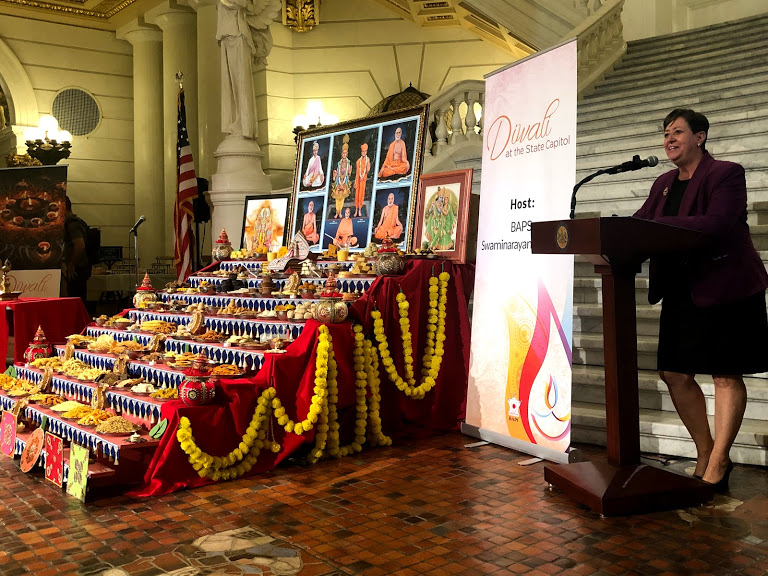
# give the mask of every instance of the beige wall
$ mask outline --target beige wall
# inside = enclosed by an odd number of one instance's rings
[[[629,41],[693,29],[762,14],[768,13],[768,1],[764,0],[626,0],[622,16],[625,39]]]
[[[312,32],[297,34],[276,23],[272,28],[274,46],[266,69],[256,75],[262,149],[265,153],[274,188],[290,186],[293,176],[295,150],[292,131],[293,116],[304,113],[308,100],[321,100],[326,112],[347,120],[366,116],[371,107],[387,96],[405,89],[411,82],[417,89],[432,95],[458,80],[477,79],[511,61],[511,55],[458,27],[420,28],[414,24],[400,19],[371,0],[324,0],[321,6],[321,24]]]
[[[53,100],[57,93],[64,88],[79,88],[91,93],[101,109],[102,121],[94,132],[86,136],[74,136],[71,156],[68,161],[68,191],[74,210],[92,226],[101,228],[103,245],[127,245],[127,231],[133,223],[133,147],[132,50],[130,44],[116,39],[114,33],[31,20],[24,18],[0,15],[0,36],[21,63],[32,85],[40,114],[50,114]],[[20,146],[18,152],[23,153],[25,148]]]

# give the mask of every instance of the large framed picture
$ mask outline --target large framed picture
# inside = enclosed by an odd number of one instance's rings
[[[348,246],[352,250],[362,250],[371,242],[379,243],[390,237],[399,248],[406,250],[411,249],[419,178],[422,162],[427,110],[424,106],[310,130],[299,134],[292,200],[291,236],[301,230],[310,242],[312,251],[323,251],[331,244]]]
[[[464,263],[466,259],[466,248],[470,211],[470,200],[472,184],[473,170],[469,169],[422,175],[419,182],[418,205],[415,220],[415,229],[413,245],[415,249],[432,250],[435,254],[459,263]]]
[[[286,239],[291,203],[292,193],[287,193],[247,196],[245,200],[241,244],[241,249],[263,253],[269,251],[274,247],[280,247],[287,243]]]

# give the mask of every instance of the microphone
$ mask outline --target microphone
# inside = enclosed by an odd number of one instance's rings
[[[586,177],[574,186],[571,199],[570,219],[573,219],[575,215],[576,197],[577,190],[584,184],[590,181],[599,175],[606,174],[616,174],[624,172],[633,171],[646,167],[652,167],[658,165],[658,158],[655,156],[650,156],[642,161],[638,155],[634,155],[631,160],[610,168],[600,170]]]
[[[655,156],[649,156],[647,159],[641,160],[639,155],[634,155],[631,161],[628,161],[616,166],[606,169],[604,173],[610,174],[614,174],[637,170],[646,167],[652,167],[658,165],[658,158]]]
[[[142,214],[134,225],[129,231],[129,234],[134,234],[134,236],[137,232],[137,228],[146,220],[146,216],[143,215]]]

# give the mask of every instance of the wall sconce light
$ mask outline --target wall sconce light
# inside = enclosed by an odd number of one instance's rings
[[[340,120],[337,116],[330,114],[324,113],[322,102],[317,100],[311,100],[307,102],[305,114],[296,115],[293,120],[293,132],[295,136],[294,141],[297,142],[299,133],[308,129],[312,129],[323,126],[336,124]]]
[[[30,128],[26,130],[24,135],[29,156],[38,159],[42,165],[55,165],[58,161],[70,157],[72,135],[66,130],[60,131],[56,118],[50,115],[45,115],[40,118],[37,128]]]

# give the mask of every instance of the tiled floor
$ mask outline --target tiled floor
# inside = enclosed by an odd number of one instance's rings
[[[738,466],[731,478],[731,496],[720,496],[708,507],[605,520],[547,487],[543,480],[543,463],[519,466],[529,456],[491,445],[465,449],[474,440],[455,433],[426,440],[415,440],[307,468],[289,463],[267,475],[146,500],[111,497],[83,505],[36,476],[24,476],[18,469],[18,461],[0,458],[0,574],[141,576],[215,574],[417,576],[528,574],[597,575],[768,574],[768,470]],[[589,459],[602,458],[602,449],[582,446]],[[671,466],[684,469],[690,462],[677,462]]]

